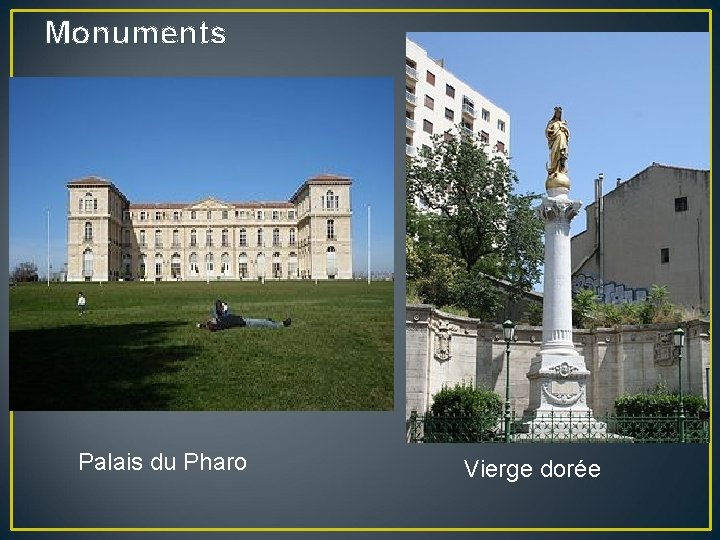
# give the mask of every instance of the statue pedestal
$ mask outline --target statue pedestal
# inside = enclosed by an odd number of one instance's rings
[[[536,211],[545,224],[545,252],[543,318],[543,342],[540,352],[532,359],[528,375],[530,387],[528,408],[524,413],[525,421],[521,424],[519,438],[591,438],[604,436],[606,432],[606,425],[595,420],[586,400],[587,382],[590,376],[583,357],[578,354],[573,344],[572,329],[570,222],[577,215],[582,203],[568,198],[568,189],[564,186],[552,186]]]

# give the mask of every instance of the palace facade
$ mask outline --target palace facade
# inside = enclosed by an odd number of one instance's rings
[[[132,203],[111,181],[91,176],[68,182],[68,281],[155,280],[328,279],[352,279],[352,254],[350,177],[323,174],[307,179],[287,201],[265,202],[230,202],[209,198],[192,203]]]

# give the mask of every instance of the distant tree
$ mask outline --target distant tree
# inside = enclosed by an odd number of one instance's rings
[[[542,223],[535,215],[531,205],[537,194],[516,195],[514,191],[518,179],[515,173],[500,156],[489,158],[483,149],[473,139],[449,133],[433,138],[433,147],[421,150],[419,159],[409,158],[407,165],[407,230],[406,243],[413,258],[408,261],[408,280],[422,280],[424,275],[434,275],[438,263],[454,271],[444,273],[445,287],[443,294],[475,316],[485,317],[494,312],[503,301],[490,277],[507,281],[511,298],[516,299],[538,282],[543,256]],[[437,298],[425,298],[428,302],[438,304]]]
[[[22,262],[15,267],[11,273],[12,280],[19,282],[25,282],[38,281],[38,274],[37,265],[32,262]]]

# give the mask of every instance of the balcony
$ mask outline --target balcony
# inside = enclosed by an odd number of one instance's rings
[[[416,125],[415,121],[411,119],[406,117],[406,128],[411,131],[415,131],[416,129]]]
[[[406,76],[410,79],[414,81],[418,81],[418,74],[416,69],[406,64]]]
[[[163,243],[161,242],[155,242],[154,248],[157,249],[162,249],[163,247]]]
[[[409,156],[413,157],[417,155],[417,150],[414,146],[406,144],[406,155]]]
[[[463,115],[468,116],[473,119],[477,118],[476,117],[476,113],[473,105],[470,104],[466,102],[465,101],[462,105],[462,111]]]
[[[473,135],[473,131],[472,126],[465,124],[461,124],[460,127],[461,135],[464,136],[469,137]]]
[[[406,102],[411,105],[415,106],[417,102],[417,98],[416,95],[406,90]]]

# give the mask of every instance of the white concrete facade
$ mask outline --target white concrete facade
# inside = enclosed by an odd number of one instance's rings
[[[126,279],[166,280],[269,279],[352,279],[351,178],[327,174],[313,177],[304,182],[289,201],[231,203],[209,198],[193,203],[131,203],[111,181],[96,177],[88,177],[68,182],[68,281],[102,281]]]
[[[431,59],[425,49],[406,38],[406,154],[414,157],[423,146],[432,147],[432,134],[441,135],[449,130],[455,133],[459,125],[462,134],[474,136],[477,141],[486,145],[487,150],[490,155],[508,156],[510,147],[510,115],[446,69],[443,61]]]

